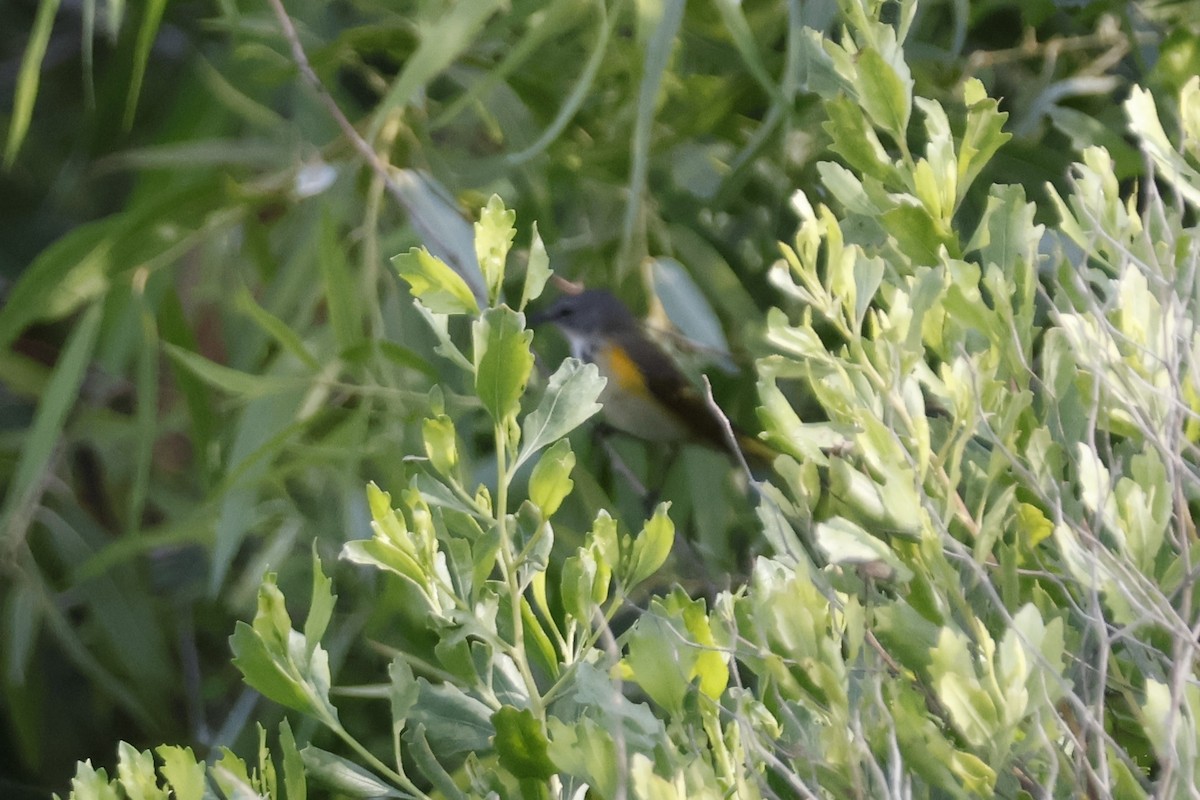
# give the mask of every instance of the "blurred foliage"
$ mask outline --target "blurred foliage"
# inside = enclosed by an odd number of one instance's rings
[[[306,554],[314,539],[326,565],[370,520],[361,487],[369,478],[398,494],[407,484],[435,384],[457,428],[470,483],[495,481],[492,426],[459,369],[434,353],[438,342],[385,261],[422,243],[447,260],[474,249],[460,214],[495,192],[538,229],[559,274],[614,288],[639,309],[662,315],[649,290],[657,288],[673,318],[715,317],[737,361],[764,351],[765,308],[782,303],[770,276],[780,241],[795,241],[795,190],[837,209],[844,238],[900,269],[887,237],[907,232],[913,212],[888,206],[883,227],[823,161],[863,171],[853,105],[835,99],[846,87],[817,52],[811,29],[844,43],[855,3],[638,0],[483,3],[287,2],[303,47],[335,102],[404,181],[402,209],[377,171],[368,170],[299,72],[269,3],[28,0],[0,5],[0,91],[6,167],[0,199],[0,420],[0,625],[4,675],[0,774],[17,783],[63,790],[75,759],[110,762],[117,737],[143,748],[161,741],[253,747],[252,719],[273,728],[278,712],[259,708],[227,661],[233,620],[251,617],[261,578],[270,569],[289,598],[311,582]],[[949,108],[953,141],[964,136],[963,87],[974,77],[999,101],[1012,136],[955,199],[947,227],[902,242],[974,249],[965,233],[996,217],[992,183],[1021,185],[1038,224],[1056,224],[1085,146],[1104,145],[1112,160],[1087,162],[1129,197],[1147,162],[1128,135],[1123,100],[1135,83],[1150,92],[1170,131],[1186,79],[1200,71],[1200,25],[1189,2],[1047,3],[880,3],[883,20],[906,31],[903,59],[914,94]],[[692,547],[664,577],[710,594],[767,548],[752,509],[721,457],[697,449],[675,463],[661,488]],[[347,650],[364,636],[419,653],[434,647],[399,591],[345,567],[337,623],[323,641],[341,685],[374,679],[376,662]],[[575,490],[558,514],[564,540],[578,546],[600,507],[632,526],[643,516],[642,502],[585,437],[575,437]],[[722,404],[744,422],[754,419],[754,382],[713,375]],[[920,153],[944,141],[918,115],[885,143]],[[838,418],[838,404],[785,380],[782,387],[806,418]],[[643,476],[657,468],[639,443],[618,443],[621,454]],[[674,307],[664,271],[699,289]],[[1109,725],[1132,726],[1140,702],[1131,695]],[[817,318],[816,336],[838,342],[837,324]],[[1024,509],[1017,516],[1042,531],[1045,520]],[[343,714],[373,719],[371,708],[352,706]],[[515,262],[530,249],[523,224]],[[1048,514],[1024,486],[1016,496]]]

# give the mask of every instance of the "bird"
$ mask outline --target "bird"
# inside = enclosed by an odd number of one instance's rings
[[[605,289],[576,289],[563,294],[545,309],[530,316],[529,323],[534,327],[548,323],[557,327],[568,340],[573,357],[595,365],[607,382],[600,395],[605,421],[613,428],[651,443],[699,443],[732,455],[742,455],[760,464],[769,464],[777,453],[766,444],[731,425],[690,381],[667,352],[648,335],[643,324],[618,297]]]

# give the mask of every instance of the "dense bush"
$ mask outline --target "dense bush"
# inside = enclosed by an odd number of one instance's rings
[[[844,3],[835,29],[815,9],[563,3],[423,5],[409,18],[376,8],[295,11],[314,67],[375,149],[405,170],[368,169],[299,81],[276,19],[222,11],[226,62],[200,61],[185,86],[220,102],[174,104],[160,144],[111,156],[107,166],[142,170],[122,210],[66,234],[23,272],[0,317],[12,398],[41,398],[14,432],[4,507],[6,717],[30,765],[51,737],[37,728],[57,707],[54,673],[34,666],[69,664],[99,716],[130,730],[114,771],[78,767],[73,795],[181,796],[230,795],[561,796],[1185,796],[1198,784],[1194,529],[1197,385],[1195,208],[1200,198],[1195,32],[1180,27],[1146,51],[1148,25],[1187,21],[1176,5],[1029,13],[1048,43],[964,53],[964,36],[1002,35],[1010,9]],[[717,455],[693,452],[668,473],[663,504],[643,523],[642,502],[585,436],[563,439],[596,412],[597,376],[571,359],[540,378],[522,310],[542,292],[547,267],[637,296],[648,286],[686,333],[706,342],[753,350],[757,385],[717,380],[721,402],[745,423],[756,416],[779,457],[765,482],[732,475]],[[521,225],[494,199],[471,234],[438,186],[494,188],[516,205]],[[234,664],[250,686],[297,716],[236,701],[214,640],[254,613],[233,635]],[[140,749],[162,739],[215,748],[209,765],[182,746]],[[383,266],[393,254],[417,306]],[[644,474],[643,452],[626,442],[619,452]],[[62,346],[49,367],[34,358],[43,343]],[[238,732],[259,720],[258,753]],[[389,191],[408,215],[403,227],[388,206]],[[287,611],[309,596],[303,626]]]

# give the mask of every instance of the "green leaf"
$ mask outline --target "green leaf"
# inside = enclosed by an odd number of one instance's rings
[[[12,167],[29,128],[38,91],[39,80],[53,25],[61,0],[40,0],[16,81],[9,131],[5,147],[4,162],[6,170]]]
[[[959,145],[958,166],[958,199],[962,199],[973,182],[1000,147],[1012,138],[1011,134],[1004,131],[1003,127],[1008,118],[1008,113],[999,111],[997,101],[987,96],[983,84],[976,78],[970,78],[965,82],[963,92],[968,111],[966,127]]]
[[[515,224],[516,212],[505,208],[504,203],[498,195],[493,194],[482,211],[480,219],[474,226],[476,255],[487,285],[489,305],[496,305],[500,298],[504,279],[507,257],[516,233]]]
[[[924,208],[912,205],[902,204],[882,214],[880,219],[888,233],[895,237],[902,252],[909,257],[915,266],[934,266],[940,262],[940,249],[945,245],[952,256],[957,250],[956,244],[942,231]]]
[[[898,142],[905,142],[912,105],[912,79],[906,64],[901,61],[890,63],[874,47],[866,47],[858,53],[857,85],[863,108],[877,126],[885,130]]]
[[[278,652],[268,647],[262,636],[245,622],[239,621],[236,625],[234,634],[229,639],[234,656],[233,663],[242,674],[247,684],[262,694],[280,705],[307,713],[312,711],[312,707],[301,683],[280,666],[275,657]]]
[[[306,800],[307,794],[307,781],[303,758],[298,750],[290,724],[286,718],[280,722],[279,744],[278,748],[281,756],[286,800]]]
[[[155,773],[154,760],[150,751],[139,751],[124,741],[118,744],[118,753],[117,776],[124,792],[132,800],[140,800],[144,798],[165,798],[166,793],[159,789]]]
[[[190,747],[163,745],[154,749],[162,762],[160,771],[169,786],[174,800],[202,800],[206,789],[206,764],[196,759]]]
[[[394,117],[395,111],[409,104],[426,85],[464,53],[493,13],[503,6],[503,0],[478,0],[453,6],[435,20],[419,20],[420,42],[404,61],[404,67],[392,84],[383,100],[377,104],[370,127],[365,138],[369,141],[376,141],[385,123]]]
[[[402,657],[397,655],[388,666],[389,684],[389,696],[393,735],[398,735],[404,729],[410,712],[418,700],[419,694],[419,686],[409,665]]]
[[[822,126],[831,138],[830,149],[841,157],[861,175],[874,177],[886,185],[893,186],[899,183],[896,168],[874,129],[868,125],[860,106],[844,95],[840,94],[825,102],[826,120]]]
[[[627,654],[622,663],[626,668],[626,677],[636,682],[654,702],[673,715],[682,713],[684,700],[691,687],[692,668],[698,651],[688,644],[675,625],[657,614],[644,614],[627,636]]]
[[[474,367],[469,359],[464,355],[451,338],[449,330],[449,315],[433,312],[419,301],[414,301],[414,307],[425,320],[439,342],[434,351],[444,357],[463,370],[473,374]]]
[[[239,621],[229,642],[235,655],[233,663],[242,673],[247,683],[265,696],[287,707],[315,716],[327,724],[337,724],[337,710],[329,701],[330,676],[327,653],[317,645],[307,646],[302,636],[292,629],[283,596],[275,584],[275,577],[268,573],[259,588],[257,612],[251,626]]]
[[[641,214],[642,198],[646,190],[651,158],[652,135],[663,81],[668,69],[686,6],[685,0],[663,0],[641,6],[638,21],[644,30],[649,29],[652,35],[642,38],[645,52],[641,65],[636,115],[630,152],[631,162],[628,196],[622,227],[622,241],[627,246],[633,240],[636,225]],[[626,265],[618,267],[618,271],[629,269]]]
[[[142,9],[142,18],[138,31],[133,56],[133,63],[126,103],[123,125],[127,131],[132,128],[144,76],[152,48],[158,33],[167,0],[147,0]]]
[[[488,707],[456,686],[449,684],[433,685],[423,678],[418,678],[420,699],[410,712],[410,727],[422,726],[440,758],[470,752],[486,752],[491,749],[490,739],[496,733],[490,718],[492,713]]]
[[[592,786],[601,797],[611,797],[615,795],[619,780],[620,762],[611,732],[595,720],[586,717],[577,721],[567,722],[552,716],[547,722],[549,734],[548,755],[559,770],[585,781]]]
[[[437,314],[479,314],[479,307],[475,297],[465,280],[442,260],[432,255],[426,248],[413,248],[407,253],[394,256],[392,262],[400,276],[409,283],[413,293],[430,312]]]
[[[377,797],[406,797],[406,795],[355,762],[309,744],[299,752],[306,770],[311,777],[327,786],[336,794],[352,797],[370,798]]]
[[[1167,136],[1161,122],[1153,95],[1147,90],[1134,85],[1124,104],[1129,121],[1130,130],[1140,141],[1144,150],[1152,157],[1159,171],[1159,176],[1166,179],[1192,206],[1200,206],[1200,173],[1177,150]]]
[[[544,243],[540,236],[536,222],[532,225],[532,235],[521,300],[519,309],[523,311],[527,304],[541,296],[545,285],[553,273],[549,265],[549,257]]]
[[[353,271],[347,262],[346,245],[339,237],[336,225],[328,211],[322,215],[317,259],[324,288],[323,296],[328,309],[329,322],[339,353],[344,353],[357,345],[364,339],[363,326],[363,315]]]
[[[905,583],[912,579],[913,573],[895,554],[887,544],[871,535],[856,523],[842,517],[836,517],[816,525],[815,535],[817,543],[826,554],[831,563],[866,567],[874,572],[882,566],[889,580]]]
[[[450,800],[467,800],[467,796],[459,789],[454,779],[435,755],[427,737],[424,725],[417,725],[410,732],[408,737],[410,752],[418,770],[436,789],[440,795]]]
[[[627,586],[632,587],[654,574],[665,562],[671,551],[674,541],[675,527],[668,514],[670,503],[664,502],[659,504],[651,518],[646,523],[640,535],[634,540],[627,580]]]
[[[345,543],[339,557],[350,562],[391,572],[412,582],[417,588],[425,589],[427,585],[427,577],[425,571],[414,554],[381,537],[378,536],[370,540],[355,540]]]
[[[77,762],[75,774],[71,781],[71,797],[81,800],[125,800],[125,796],[121,791],[119,785],[114,781],[110,783],[106,770],[102,768],[98,770],[93,768],[89,760]]]
[[[569,557],[563,562],[561,580],[561,596],[564,610],[578,621],[585,626],[589,626],[593,618],[593,606],[592,597],[596,576],[597,566],[593,553],[581,548],[575,555]]]
[[[716,360],[726,369],[733,370],[734,366],[728,355],[729,346],[719,319],[699,287],[683,265],[671,258],[660,257],[651,259],[649,264],[654,285],[655,293],[672,323],[689,342],[702,348],[705,354]]]
[[[547,755],[548,741],[545,732],[530,710],[503,706],[491,718],[496,731],[494,743],[501,764],[519,779],[527,778],[545,780],[556,774],[557,769]]]
[[[436,471],[447,479],[457,479],[459,472],[459,457],[456,430],[452,419],[443,413],[436,417],[425,419],[422,425],[422,434],[427,456]]]
[[[240,371],[212,361],[196,353],[169,343],[164,343],[164,349],[176,364],[211,386],[227,393],[248,398],[259,397],[295,388],[300,384],[297,380],[267,376]]]
[[[315,539],[312,546],[312,598],[304,629],[304,637],[308,654],[310,658],[324,634],[332,615],[337,596],[332,593],[332,580],[325,576],[317,550],[317,544]]]
[[[240,286],[234,291],[232,299],[234,308],[245,315],[285,350],[293,355],[311,371],[316,372],[320,370],[321,363],[307,348],[300,337],[285,322],[262,307],[245,286]]]
[[[522,425],[522,448],[514,465],[519,466],[540,449],[564,436],[602,409],[596,401],[607,382],[595,365],[568,357],[550,377],[547,388],[534,410],[527,415]]]
[[[571,472],[577,462],[567,439],[560,439],[540,457],[532,472],[529,482],[529,498],[540,510],[543,518],[549,518],[556,512],[563,501],[572,491],[574,484],[570,477]]]
[[[44,478],[59,444],[67,416],[79,399],[79,389],[84,380],[98,335],[102,318],[102,306],[97,304],[87,310],[71,333],[38,406],[33,421],[24,438],[15,469],[5,489],[5,498],[0,511],[0,555],[7,557],[25,535],[39,495],[44,487]]]
[[[473,334],[476,393],[497,424],[505,424],[516,416],[520,402],[535,361],[530,346],[534,334],[525,328],[525,319],[523,314],[502,306],[488,309],[473,324]]]
[[[230,798],[245,798],[260,797],[259,793],[251,780],[248,769],[244,761],[226,747],[220,747],[219,751],[221,755],[212,766],[210,773],[214,781],[225,797]]]

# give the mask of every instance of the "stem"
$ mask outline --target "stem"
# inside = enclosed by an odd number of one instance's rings
[[[324,720],[326,724],[369,765],[412,796],[416,798],[429,798],[427,794],[423,792],[404,774],[389,767],[352,736],[335,720]]]
[[[501,569],[510,598],[513,632],[512,646],[509,654],[516,664],[526,686],[531,709],[538,719],[544,721],[544,704],[528,662],[525,646],[522,612],[522,591],[518,579],[511,536],[508,528],[507,511],[509,486],[511,478],[507,462],[507,440],[505,423],[498,421],[494,428],[497,469],[496,519],[499,529],[501,543],[499,552]]]

